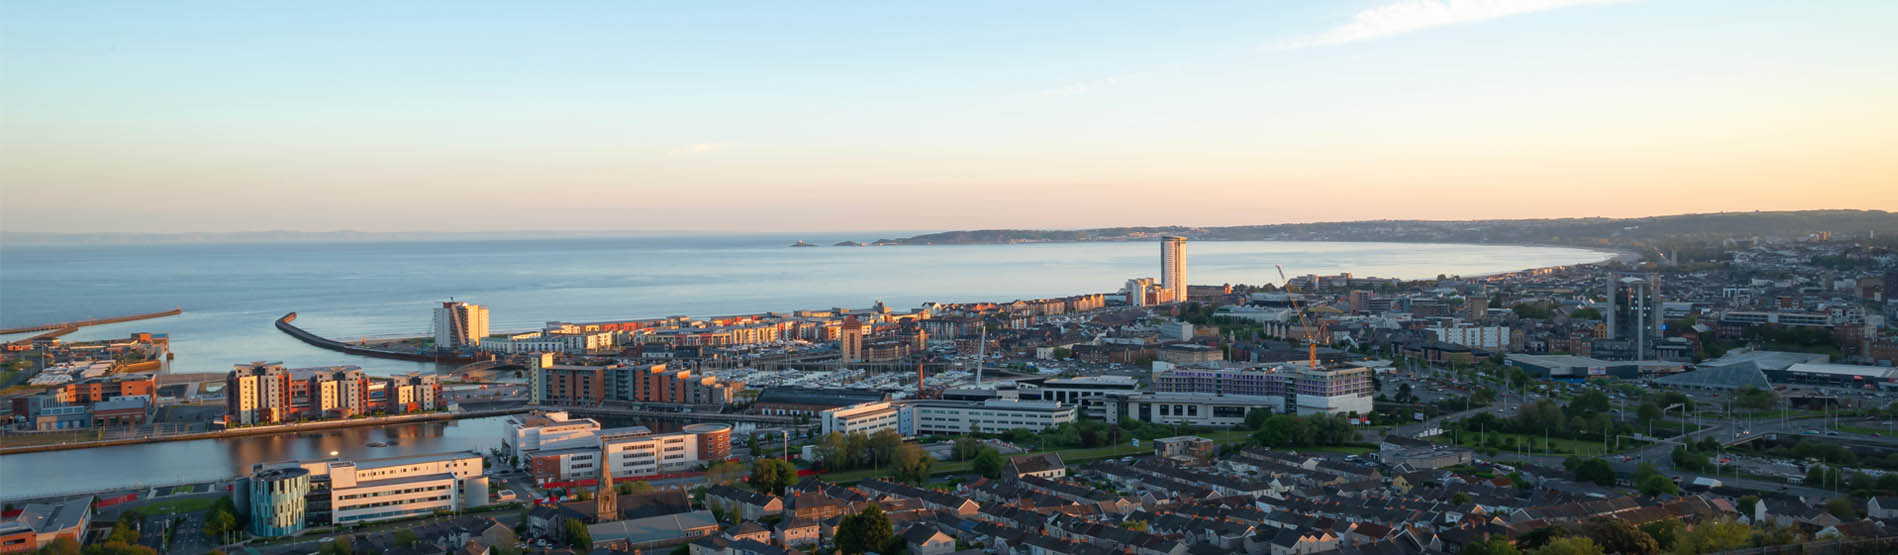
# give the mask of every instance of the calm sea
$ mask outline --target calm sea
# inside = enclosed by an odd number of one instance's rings
[[[227,371],[232,363],[274,359],[295,367],[353,363],[380,374],[423,368],[418,364],[350,356],[309,347],[276,331],[271,322],[288,311],[299,312],[298,324],[332,338],[428,334],[433,304],[452,297],[489,306],[495,330],[534,330],[549,320],[592,321],[677,315],[712,315],[869,305],[879,299],[900,310],[928,301],[998,301],[1116,290],[1129,277],[1158,275],[1159,247],[1155,242],[952,246],[787,248],[796,239],[822,244],[864,237],[754,234],[565,239],[113,246],[0,246],[0,327],[184,308],[182,316],[88,328],[67,337],[78,339],[122,337],[135,331],[169,332],[176,355],[173,372]],[[252,462],[321,457],[333,449],[350,458],[481,448],[499,443],[497,419],[289,435],[139,445],[0,457],[0,496],[11,499],[94,489],[217,479],[243,473]],[[1601,260],[1605,254],[1577,249],[1498,246],[1297,242],[1194,242],[1189,245],[1189,282],[1198,284],[1278,282],[1274,263],[1293,275],[1315,273],[1415,278],[1480,274]],[[373,440],[399,440],[392,447],[366,447]],[[89,476],[82,484],[66,476]]]
[[[533,330],[554,319],[579,322],[681,315],[701,316],[830,307],[865,307],[880,299],[896,310],[926,302],[997,301],[1117,290],[1127,278],[1159,274],[1159,248],[1156,242],[1068,243],[1005,245],[787,248],[798,239],[826,245],[852,237],[812,234],[681,235],[559,239],[51,246],[0,246],[0,327],[184,308],[181,316],[87,328],[67,337],[72,340],[124,337],[136,330],[169,333],[176,356],[171,372],[227,371],[234,362],[280,360],[293,367],[354,363],[378,375],[421,368],[417,363],[363,358],[312,348],[275,331],[271,321],[287,312],[298,312],[298,324],[319,334],[342,339],[428,334],[434,304],[451,298],[489,306],[494,331]],[[1333,273],[1408,278],[1480,274],[1601,260],[1603,253],[1578,249],[1512,246],[1301,242],[1206,242],[1189,244],[1189,283],[1200,284],[1277,282],[1273,264],[1282,264],[1289,275]]]

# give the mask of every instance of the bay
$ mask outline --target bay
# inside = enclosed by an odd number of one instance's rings
[[[1159,275],[1158,242],[1109,242],[923,246],[787,248],[797,239],[825,245],[842,240],[869,240],[864,235],[759,233],[648,235],[608,237],[349,242],[32,246],[0,246],[0,327],[184,308],[181,316],[85,328],[67,337],[68,341],[124,337],[135,331],[168,332],[175,357],[170,372],[225,372],[233,364],[259,360],[281,361],[292,367],[353,364],[380,375],[431,368],[433,364],[373,359],[311,348],[275,330],[271,322],[289,311],[299,313],[298,326],[338,340],[430,334],[431,307],[451,298],[488,306],[495,332],[537,329],[547,321],[600,321],[681,315],[704,316],[837,307],[865,307],[879,300],[900,311],[925,302],[995,301],[1116,291],[1127,278]],[[1584,249],[1496,245],[1316,242],[1195,241],[1188,244],[1189,284],[1277,283],[1276,263],[1290,275],[1351,273],[1355,275],[1417,279],[1445,275],[1475,275],[1603,260],[1608,254]]]

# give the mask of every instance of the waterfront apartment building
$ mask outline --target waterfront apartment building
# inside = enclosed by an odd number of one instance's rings
[[[416,372],[387,378],[368,376],[355,366],[285,369],[280,362],[259,362],[236,365],[226,378],[226,423],[233,425],[273,424],[302,419],[346,418],[379,413],[401,414],[441,410],[441,386],[438,375]]]
[[[889,401],[876,401],[823,410],[820,414],[821,429],[824,434],[837,433],[847,434],[860,432],[868,435],[884,430],[898,430],[899,409]]]
[[[999,433],[1017,429],[1025,429],[1038,432],[1063,424],[1076,422],[1076,407],[1070,404],[1052,401],[1027,401],[991,399],[983,401],[929,400],[901,401],[898,422],[898,432],[905,436],[937,434],[960,434],[972,432]]]
[[[647,364],[622,364],[606,366],[550,365],[540,369],[541,399],[547,403],[587,405],[611,401],[716,405],[729,404],[744,387],[743,382],[722,380],[711,376],[696,376],[689,370],[672,370],[662,363]]]
[[[434,334],[435,344],[438,349],[449,350],[478,347],[482,339],[489,336],[489,310],[481,306],[463,302],[445,302],[434,310]]]
[[[1162,236],[1161,241],[1161,259],[1162,265],[1160,277],[1161,286],[1166,289],[1174,302],[1184,302],[1187,298],[1187,280],[1186,238],[1179,236]]]
[[[1123,287],[1121,293],[1129,306],[1150,306],[1175,302],[1181,300],[1173,289],[1156,282],[1153,278],[1130,278]]]
[[[1370,380],[1373,370],[1360,366],[1320,366],[1314,370],[1307,362],[1299,361],[1263,367],[1233,364],[1220,364],[1179,368],[1153,373],[1154,390],[1159,393],[1181,393],[1265,397],[1282,400],[1273,412],[1285,414],[1369,414],[1372,410],[1373,394]]]
[[[481,351],[505,354],[518,354],[548,352],[575,354],[597,353],[611,350],[618,345],[618,332],[602,331],[562,333],[537,331],[521,333],[492,335],[482,340],[478,347]]]
[[[404,518],[486,505],[489,497],[482,456],[473,450],[413,456],[357,460],[289,461],[254,465],[251,475],[233,491],[238,492],[237,505],[252,518],[252,532],[263,537],[296,534],[302,527],[293,524],[300,515],[304,525],[342,526]]]

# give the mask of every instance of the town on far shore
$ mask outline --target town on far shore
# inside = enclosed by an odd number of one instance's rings
[[[0,552],[121,553],[506,553],[1155,555],[1484,554],[1898,552],[1898,252],[1871,232],[1685,240],[1589,264],[1420,280],[1295,272],[1273,283],[1189,285],[1189,235],[1157,235],[1158,274],[1118,277],[1072,297],[818,310],[553,323],[536,330],[493,330],[480,299],[434,304],[428,336],[349,341],[307,333],[286,313],[277,329],[315,347],[366,357],[434,363],[439,371],[376,372],[356,366],[302,366],[291,360],[231,361],[230,372],[171,372],[168,335],[149,331],[110,341],[61,341],[83,324],[40,326],[5,347],[2,453],[84,457],[98,448],[175,441],[218,442],[420,422],[498,419],[500,432],[476,449],[382,457],[280,457],[218,480],[105,487],[83,494],[28,498],[1,494]]]

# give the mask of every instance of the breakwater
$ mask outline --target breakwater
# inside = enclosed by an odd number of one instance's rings
[[[0,335],[7,335],[39,331],[70,329],[91,326],[150,319],[177,315],[183,313],[181,308],[166,311],[98,319],[56,323],[0,329]]]
[[[297,318],[297,312],[289,312],[275,321],[275,328],[305,343],[321,348],[345,353],[372,357],[422,362],[455,363],[473,362],[478,359],[451,354],[440,354],[394,351],[356,346],[320,336],[297,327],[291,323]]]

